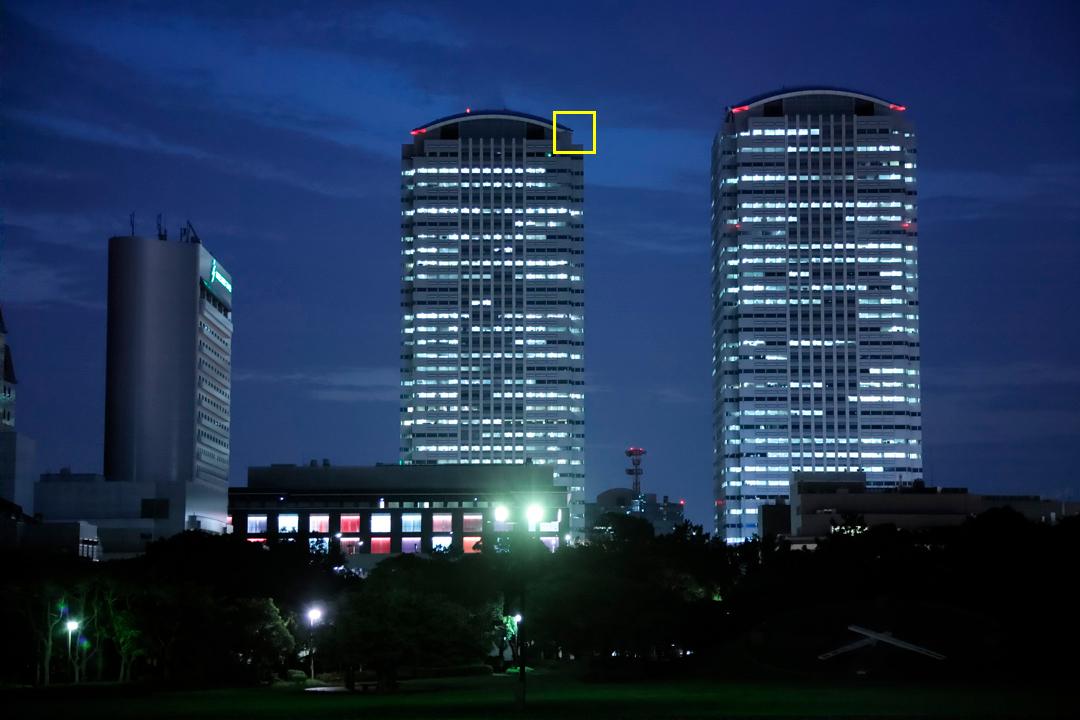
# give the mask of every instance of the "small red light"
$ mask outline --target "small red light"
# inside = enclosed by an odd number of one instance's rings
[[[893,104],[890,104],[889,108],[893,110],[901,111],[905,111],[907,107]]]
[[[909,227],[910,225],[910,223],[906,222],[901,225],[904,227]]]
[[[745,111],[749,109],[749,106],[742,106],[731,109],[733,113],[737,113]]]
[[[411,131],[411,135],[416,135],[422,133],[426,133],[426,129],[422,128],[423,129],[419,129]]]
[[[680,505],[684,505],[685,503],[685,501],[684,500],[680,500]]]
[[[471,113],[471,109],[469,108],[467,108],[466,111],[467,114]]]

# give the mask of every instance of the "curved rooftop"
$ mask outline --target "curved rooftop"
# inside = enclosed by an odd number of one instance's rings
[[[906,108],[883,99],[853,90],[844,88],[828,86],[796,86],[791,88],[785,87],[780,90],[754,96],[734,105],[731,109],[748,109],[752,106],[766,102],[793,97],[812,95],[833,95],[849,97],[874,102],[886,106],[890,109],[902,110]]]
[[[411,134],[416,135],[449,124],[463,120],[492,119],[522,120],[548,128],[552,127],[552,120],[529,114],[511,110],[505,109],[467,110],[462,113],[453,114],[430,122],[412,129]],[[564,131],[572,131],[569,127],[559,124],[558,129]]]

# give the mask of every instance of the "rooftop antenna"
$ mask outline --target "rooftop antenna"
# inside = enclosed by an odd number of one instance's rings
[[[134,237],[135,235],[135,214],[136,213],[132,212],[129,217],[131,233],[131,236]]]
[[[634,477],[632,488],[636,496],[641,496],[641,483],[640,478],[643,473],[641,467],[641,457],[645,455],[646,451],[642,448],[636,447],[632,447],[624,452],[631,459],[632,467],[626,469],[626,473]]]
[[[201,241],[198,236],[193,226],[189,219],[186,224],[188,241],[197,244],[201,244]]]
[[[167,230],[163,226],[163,214],[158,213],[157,218],[157,236],[159,240],[163,241],[167,241]]]

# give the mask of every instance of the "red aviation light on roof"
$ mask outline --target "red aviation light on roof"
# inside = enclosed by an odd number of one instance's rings
[[[749,109],[749,108],[748,104],[747,106],[742,106],[731,109],[733,113],[737,113],[745,111]]]
[[[411,131],[411,135],[416,135],[422,133],[426,133],[426,128],[422,128],[415,130]]]
[[[906,110],[906,106],[901,106],[893,104],[890,104],[889,108],[893,110],[901,111],[905,111]]]
[[[467,108],[466,111],[467,114],[470,114],[471,112],[471,108]]]
[[[680,500],[680,505],[685,505],[685,501],[684,500]]]

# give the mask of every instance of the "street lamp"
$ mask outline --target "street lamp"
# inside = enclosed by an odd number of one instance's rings
[[[504,506],[499,506],[495,508],[495,512],[494,517],[496,522],[503,523],[507,521],[509,517],[509,513],[508,509]]]
[[[68,660],[74,671],[74,665],[72,661],[71,645],[72,633],[79,628],[79,622],[75,621],[67,621],[66,626],[68,633],[68,644],[67,648],[68,654]],[[77,674],[75,674],[75,679],[77,682]]]
[[[517,613],[514,617],[515,625],[515,633],[518,646],[519,674],[520,685],[519,686],[519,705],[522,709],[525,707],[526,699],[525,645],[523,641],[521,631],[522,615]]]
[[[312,681],[315,677],[314,668],[314,657],[313,652],[314,648],[313,641],[313,632],[314,624],[322,617],[322,611],[317,608],[313,608],[308,611],[308,616],[310,621],[309,640],[310,674]]]

